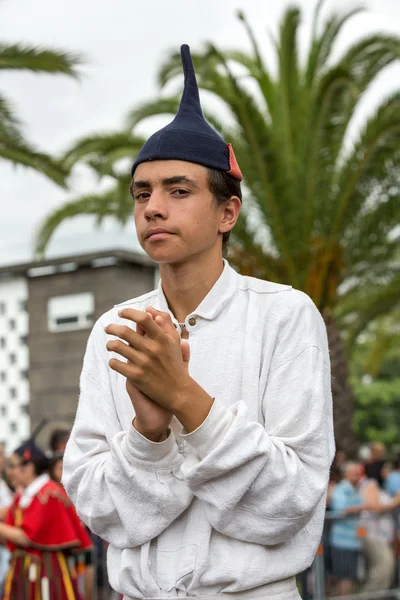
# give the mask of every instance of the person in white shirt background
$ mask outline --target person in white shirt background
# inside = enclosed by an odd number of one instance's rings
[[[81,518],[91,530],[109,543],[108,566],[110,584],[127,599],[183,597],[298,600],[295,576],[311,564],[322,535],[329,470],[334,453],[329,355],[324,323],[315,305],[306,295],[287,286],[241,276],[223,259],[223,251],[241,208],[240,170],[232,150],[203,119],[189,47],[181,46],[185,85],[179,112],[172,123],[148,139],[133,165],[131,188],[138,239],[146,253],[160,265],[161,282],[156,290],[112,308],[96,322],[88,342],[81,378],[78,411],[64,457],[63,483]]]
[[[3,521],[7,513],[8,508],[12,503],[13,500],[11,491],[7,485],[3,478],[6,460],[5,451],[5,446],[3,442],[0,442],[0,521]],[[10,553],[4,546],[0,544],[0,596],[2,591],[6,575],[9,567]]]

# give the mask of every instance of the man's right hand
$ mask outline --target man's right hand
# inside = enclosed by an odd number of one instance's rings
[[[126,388],[131,400],[135,413],[135,417],[133,421],[134,428],[142,435],[152,441],[157,442],[163,440],[170,424],[173,416],[170,412],[158,404],[140,391],[128,379],[126,382]],[[147,311],[153,318],[156,323],[165,331],[172,325],[169,320],[163,318],[163,313],[152,308],[152,310]],[[182,340],[181,344],[182,358],[187,368],[189,363],[190,355],[190,348],[188,342]],[[144,336],[145,332],[137,325],[137,333]]]

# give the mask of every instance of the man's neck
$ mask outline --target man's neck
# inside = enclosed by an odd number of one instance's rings
[[[193,312],[207,295],[221,275],[223,270],[223,262],[220,252],[214,256],[209,255],[196,257],[187,262],[178,264],[160,264],[160,271],[163,290],[170,309],[179,323],[184,321],[187,315]]]

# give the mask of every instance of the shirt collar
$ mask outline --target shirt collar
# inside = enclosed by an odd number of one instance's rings
[[[229,264],[227,260],[223,259],[224,267],[220,276],[209,292],[199,305],[191,314],[202,319],[209,320],[215,319],[225,306],[231,299],[237,289],[239,276],[236,272]],[[169,313],[174,321],[177,321],[170,310],[162,288],[162,281],[160,280],[157,290],[158,292],[158,305],[160,310]]]
[[[22,493],[20,498],[19,505],[22,508],[27,508],[31,503],[33,498],[50,479],[49,475],[46,473],[39,476],[30,484],[26,487]]]

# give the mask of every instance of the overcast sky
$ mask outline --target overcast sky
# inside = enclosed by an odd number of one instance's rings
[[[81,69],[82,77],[80,83],[66,77],[0,72],[0,91],[13,101],[24,123],[26,136],[43,151],[56,154],[66,149],[73,141],[89,133],[116,129],[122,124],[125,113],[138,103],[158,95],[156,72],[166,53],[172,49],[178,49],[181,43],[189,43],[194,50],[201,49],[204,41],[210,40],[222,47],[247,47],[248,43],[242,26],[235,16],[237,9],[244,9],[268,57],[272,57],[267,30],[276,32],[282,11],[290,3],[284,0],[114,0],[0,0],[1,43],[14,43],[19,41],[37,45],[51,46],[80,53],[85,56],[85,64]],[[66,192],[32,171],[20,168],[16,169],[0,163],[0,265],[32,259],[34,232],[46,214],[85,191],[94,191],[97,185],[84,169],[77,169],[70,181],[70,190]],[[86,217],[73,220],[59,228],[49,248],[49,256],[114,246],[135,247],[136,239],[133,223],[122,232],[119,226],[109,221],[98,231],[94,230],[93,219]],[[368,12],[355,18],[345,28],[339,41],[338,50],[364,33],[375,30],[400,33],[400,0],[365,0]],[[383,96],[387,95],[400,81],[400,67],[391,67],[381,78],[364,102],[359,120],[363,118]],[[303,10],[302,47],[304,52],[315,0],[296,0]],[[349,6],[352,0],[325,0],[325,14],[334,8],[339,10]],[[145,131],[150,134],[159,123],[147,121]]]

